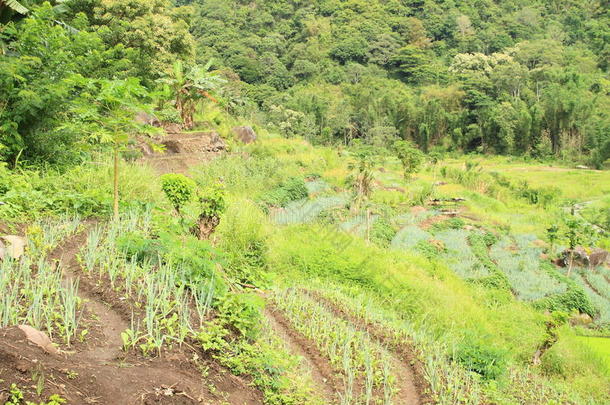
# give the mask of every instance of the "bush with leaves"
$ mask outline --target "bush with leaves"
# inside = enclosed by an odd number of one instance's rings
[[[411,143],[411,142],[403,140],[398,140],[393,144],[395,152],[403,167],[403,175],[406,180],[410,179],[413,173],[415,173],[424,161],[424,154]]]
[[[171,174],[166,174],[161,177],[161,187],[167,198],[175,209],[176,213],[181,214],[181,210],[187,202],[191,200],[195,191],[196,185],[193,180],[181,174],[169,173]]]
[[[500,378],[504,373],[506,369],[506,353],[502,350],[493,347],[487,342],[480,337],[473,333],[467,333],[468,336],[464,338],[463,342],[457,346],[454,356],[454,359],[468,369],[480,375],[484,380],[495,380]]]
[[[291,177],[272,190],[263,194],[260,198],[264,205],[272,207],[284,207],[293,201],[304,199],[308,197],[308,191],[304,181],[302,178],[295,177]]]
[[[374,166],[379,163],[380,159],[379,151],[371,145],[368,145],[359,140],[355,140],[352,144],[352,152],[351,150],[352,159],[349,164],[348,167],[352,172],[346,181],[351,185],[354,191],[354,202],[352,206],[352,211],[358,211],[363,201],[370,196],[372,191],[373,175]]]
[[[217,183],[209,188],[199,195],[199,206],[200,212],[198,220],[197,228],[195,232],[200,239],[208,239],[220,222],[220,217],[226,209],[225,192],[224,185]]]

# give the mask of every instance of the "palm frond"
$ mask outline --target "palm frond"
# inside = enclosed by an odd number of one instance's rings
[[[20,14],[26,15],[29,11],[28,8],[27,8],[18,1],[16,0],[0,0],[0,4],[4,3],[4,4],[12,10]]]

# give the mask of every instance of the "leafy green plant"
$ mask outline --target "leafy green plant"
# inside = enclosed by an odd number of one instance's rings
[[[559,226],[556,224],[552,224],[546,231],[548,240],[550,244],[551,252],[551,254],[554,254],[555,246],[559,238]]]
[[[410,142],[403,140],[397,140],[393,145],[395,153],[403,167],[403,175],[406,181],[411,178],[412,174],[416,172],[423,162],[425,155]]]
[[[505,373],[506,367],[506,356],[503,350],[495,348],[484,342],[475,336],[467,336],[464,340],[455,350],[454,359],[468,369],[477,373],[487,380],[497,380]]]
[[[262,195],[260,199],[266,206],[284,207],[291,202],[307,198],[308,194],[307,188],[303,179],[296,177],[291,177],[272,190]]]
[[[196,185],[193,180],[181,174],[177,174],[169,173],[171,174],[166,174],[161,177],[161,187],[163,191],[175,210],[177,214],[181,215],[181,210],[187,202],[191,200],[195,191]]]
[[[220,218],[226,209],[225,192],[224,186],[220,183],[217,183],[207,189],[199,195],[199,206],[200,212],[196,232],[200,240],[201,239],[208,239],[220,222]]]

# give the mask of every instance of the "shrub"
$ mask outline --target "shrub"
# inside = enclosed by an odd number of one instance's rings
[[[533,302],[534,307],[542,310],[571,312],[576,311],[586,314],[592,317],[596,316],[598,312],[586,294],[582,287],[573,280],[565,276],[554,269],[552,264],[548,262],[542,262],[540,267],[551,277],[562,283],[567,284],[567,290],[562,293],[549,296]]]
[[[196,186],[194,181],[181,174],[175,174],[166,174],[161,177],[161,186],[164,193],[178,214],[180,214],[181,209],[192,197]]]
[[[441,254],[445,252],[446,250],[441,241],[437,241],[427,240],[421,240],[414,247],[416,251],[417,251],[429,259],[437,258]]]
[[[502,376],[506,369],[506,356],[504,351],[493,347],[483,341],[474,334],[468,334],[462,342],[457,347],[454,355],[454,359],[468,369],[477,373],[487,380],[496,380]]]
[[[153,260],[158,259],[160,248],[158,240],[150,239],[137,232],[128,232],[119,236],[116,241],[117,250],[121,251],[127,259],[134,259],[141,262],[147,260]]]
[[[307,188],[303,179],[301,178],[292,177],[272,190],[264,194],[260,197],[260,201],[267,206],[285,207],[290,202],[307,198],[308,194]]]
[[[431,228],[434,232],[446,230],[451,229],[457,230],[461,229],[465,226],[465,222],[460,218],[454,217],[444,221],[433,224]]]
[[[259,335],[261,326],[261,311],[264,306],[264,302],[263,298],[257,295],[248,293],[240,294],[225,294],[219,301],[217,307],[220,319],[226,324],[236,329],[240,334],[248,339],[254,339]]]
[[[382,216],[373,222],[370,235],[371,241],[382,247],[389,247],[396,233],[394,228],[387,218]]]
[[[511,286],[507,277],[489,257],[488,247],[488,243],[492,242],[493,238],[491,238],[489,233],[484,234],[476,232],[469,235],[468,240],[473,252],[483,265],[487,268],[491,275],[476,280],[476,282],[491,288],[494,288],[506,290],[511,290]]]

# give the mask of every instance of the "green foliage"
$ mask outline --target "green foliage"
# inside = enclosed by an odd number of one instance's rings
[[[112,167],[104,160],[88,165],[76,166],[65,171],[47,170],[24,170],[17,172],[12,172],[0,166],[0,201],[5,202],[0,207],[0,218],[7,220],[25,220],[68,213],[74,213],[84,217],[107,217],[111,213],[113,185]],[[119,190],[124,199],[120,202],[122,210],[142,210],[151,204],[161,202],[155,175],[150,168],[146,168],[139,165],[122,164],[123,168],[120,173]]]
[[[187,202],[191,200],[195,191],[196,185],[194,181],[181,174],[166,174],[161,177],[161,188],[177,213],[180,214],[181,210]]]
[[[224,187],[221,183],[217,183],[202,192],[199,196],[200,216],[211,218],[218,218],[226,211],[226,202],[225,198],[226,192]]]
[[[67,163],[83,159],[82,150],[78,145],[85,135],[62,126],[68,119],[69,105],[79,94],[79,84],[77,78],[94,75],[104,71],[103,65],[112,59],[110,51],[105,48],[96,34],[84,31],[71,33],[64,27],[56,23],[56,14],[48,2],[39,7],[35,7],[28,17],[17,23],[11,23],[2,27],[2,40],[6,42],[7,52],[0,52],[0,126],[0,159],[16,164],[17,157],[38,162]]]
[[[418,169],[422,163],[424,158],[423,153],[416,148],[408,141],[399,140],[394,143],[394,148],[395,152],[403,167],[403,171],[405,179],[409,179]]]
[[[267,221],[263,213],[258,206],[247,200],[239,200],[229,205],[229,206],[221,221],[217,231],[220,240],[219,247],[226,254],[226,272],[237,281],[258,285],[266,285],[268,277],[267,268],[268,254],[267,233],[264,225]]]
[[[389,220],[385,216],[381,216],[373,222],[371,227],[370,234],[371,241],[380,246],[385,247],[389,247],[393,239],[396,234],[396,231]]]
[[[609,124],[606,70],[608,64],[604,38],[608,31],[604,13],[599,7],[576,1],[561,7],[549,4],[527,7],[513,2],[488,4],[480,8],[468,3],[446,2],[432,6],[420,2],[346,1],[325,1],[304,5],[296,1],[279,6],[273,1],[259,1],[256,14],[243,2],[232,0],[224,4],[195,2],[199,16],[192,22],[202,61],[215,56],[219,65],[235,73],[252,102],[248,110],[259,110],[281,132],[288,136],[300,135],[316,142],[343,141],[358,138],[390,147],[397,136],[413,141],[423,150],[434,147],[446,150],[480,151],[541,157],[555,156],[568,160],[589,160],[598,167],[607,161]]]
[[[266,205],[272,207],[284,207],[290,202],[308,198],[308,191],[304,181],[302,178],[292,177],[279,185],[272,190],[264,194],[260,197],[260,201]]]
[[[173,97],[174,105],[180,116],[183,124],[188,130],[194,126],[193,117],[197,102],[206,99],[217,101],[210,93],[217,89],[220,84],[225,83],[225,80],[220,78],[216,72],[208,72],[211,66],[213,61],[209,61],[205,66],[194,66],[189,69],[185,69],[181,60],[176,60],[173,65],[173,70],[163,78],[158,80],[159,83],[168,87]]]
[[[463,342],[456,347],[454,356],[454,360],[458,362],[468,369],[480,374],[483,379],[488,380],[497,380],[505,373],[506,363],[506,356],[504,351],[493,347],[479,337],[466,334],[467,335]]]
[[[206,352],[236,375],[246,375],[252,377],[253,384],[261,390],[264,396],[265,403],[273,405],[308,403],[318,404],[309,391],[300,384],[298,380],[297,359],[286,352],[280,341],[268,337],[269,332],[263,329],[261,312],[263,308],[264,300],[257,295],[241,293],[242,294],[230,294],[221,299],[218,306],[219,316],[213,320],[205,323],[196,336],[198,341]]]
[[[175,9],[169,0],[93,0],[91,5],[82,6],[82,11],[86,13],[92,25],[90,29],[96,31],[105,44],[111,48],[120,47],[123,59],[122,63],[128,62],[128,74],[135,77],[139,77],[144,83],[149,84],[161,76],[163,72],[169,72],[175,60],[193,60],[195,44],[189,32],[188,19],[190,9]]]
[[[261,329],[261,312],[264,306],[264,300],[256,294],[243,293],[241,294],[228,294],[222,297],[217,304],[217,309],[219,312],[219,320],[223,323],[238,331],[240,335],[250,340],[254,340],[260,335]]]
[[[561,282],[567,284],[568,288],[565,292],[548,296],[533,302],[534,306],[542,310],[547,310],[552,312],[557,311],[561,311],[569,313],[576,311],[591,316],[592,318],[596,316],[597,312],[591,301],[585,293],[582,287],[571,279],[565,276],[556,270],[551,263],[543,262],[541,265],[542,268],[548,275]]]
[[[488,237],[489,234],[484,234],[477,232],[469,234],[468,240],[473,252],[485,268],[490,272],[490,276],[484,277],[476,280],[476,282],[491,288],[496,288],[502,290],[510,291],[511,287],[508,279],[506,276],[490,258],[489,255],[488,248],[493,241],[493,237]]]
[[[434,223],[430,228],[435,232],[441,231],[449,229],[459,230],[464,228],[465,224],[464,220],[458,217],[454,217],[447,220],[439,222]],[[494,235],[487,232],[484,236],[486,245],[490,246],[494,243],[488,239],[492,237],[488,235]]]
[[[444,246],[442,244],[434,243],[428,240],[421,240],[414,246],[414,250],[420,253],[425,257],[429,259],[433,259],[438,258],[441,254],[445,252]]]

